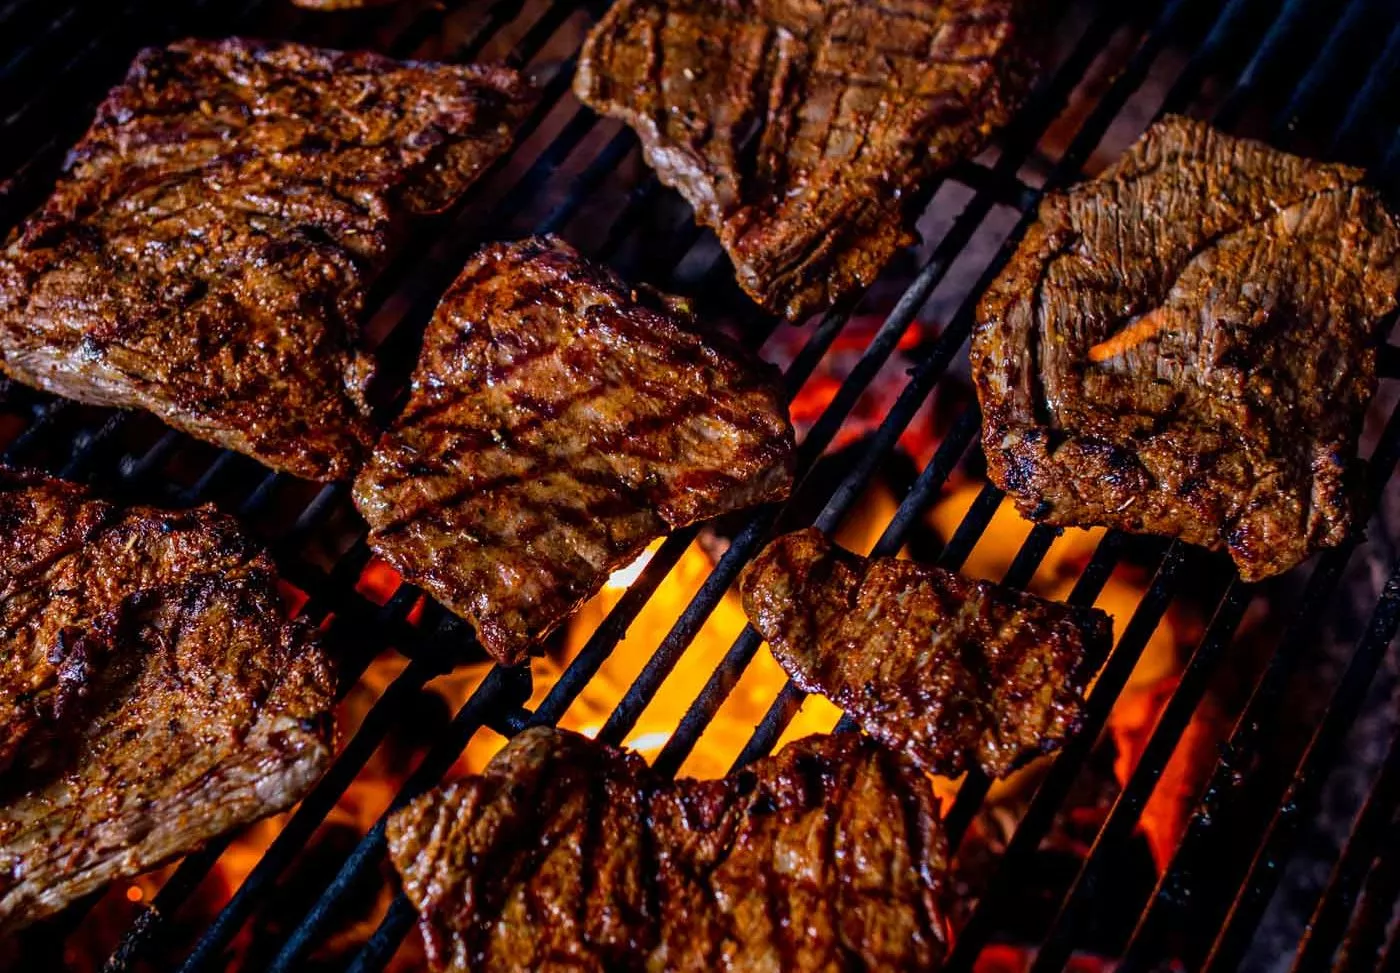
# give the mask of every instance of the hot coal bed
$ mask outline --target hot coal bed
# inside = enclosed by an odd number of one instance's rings
[[[732,601],[737,574],[774,532],[816,524],[858,549],[916,557],[1115,614],[1118,637],[1091,690],[1085,726],[1060,753],[995,786],[975,772],[941,789],[962,902],[949,969],[1363,969],[1400,964],[1393,910],[1400,897],[1400,763],[1395,702],[1400,673],[1390,645],[1400,623],[1400,496],[1388,483],[1400,450],[1400,351],[1389,345],[1362,449],[1374,504],[1366,533],[1277,580],[1243,584],[1224,558],[1164,540],[1027,525],[985,478],[965,353],[976,299],[1009,258],[1043,194],[1101,170],[1163,112],[1186,113],[1292,151],[1364,165],[1392,200],[1400,181],[1400,5],[1384,0],[1168,0],[1141,4],[1049,2],[1047,69],[1022,110],[989,150],[937,182],[920,225],[921,236],[858,301],[793,328],[764,315],[741,295],[717,243],[643,165],[632,133],[580,106],[568,91],[581,38],[606,5],[497,0],[402,3],[334,15],[299,11],[284,2],[138,1],[113,6],[18,0],[0,7],[0,210],[11,227],[41,200],[93,108],[139,48],[187,35],[268,37],[424,59],[504,61],[528,69],[546,92],[510,155],[455,210],[428,226],[375,287],[370,325],[384,373],[377,405],[392,414],[435,301],[480,243],[553,231],[634,281],[682,294],[781,367],[800,441],[800,484],[791,502],[677,532],[612,581],[530,669],[489,666],[469,629],[373,559],[344,487],[306,484],[164,429],[149,416],[81,407],[13,386],[0,404],[2,458],[91,483],[104,495],[177,505],[211,501],[240,517],[271,545],[301,612],[322,625],[340,660],[342,744],[334,768],[296,810],[103,894],[0,946],[0,966],[21,970],[414,969],[421,964],[411,910],[385,865],[383,814],[444,779],[477,769],[505,738],[535,724],[561,724],[640,749],[661,772],[715,776],[769,752],[779,740],[838,725],[839,714],[788,685]]]

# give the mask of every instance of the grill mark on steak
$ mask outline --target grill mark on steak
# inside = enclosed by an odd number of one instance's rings
[[[409,403],[355,484],[354,501],[371,525],[370,544],[391,565],[475,625],[482,645],[501,662],[518,662],[609,577],[665,532],[730,510],[787,496],[792,477],[793,437],[774,370],[734,343],[674,311],[641,303],[614,275],[585,261],[563,242],[551,238],[488,247],[473,259],[441,303],[426,336]]]
[[[953,777],[975,764],[991,777],[1003,777],[1030,758],[1055,749],[1079,724],[1084,689],[1094,664],[1106,656],[1111,639],[1111,621],[1101,610],[1075,608],[933,567],[891,558],[865,559],[835,546],[816,528],[780,536],[756,558],[741,577],[740,589],[746,614],[785,671],[805,692],[822,694],[847,711],[871,735],[905,754],[925,772]]]
[[[1028,517],[1059,525],[1101,525],[1170,536],[1230,554],[1246,581],[1271,576],[1350,536],[1361,502],[1352,470],[1362,418],[1375,384],[1376,326],[1393,307],[1400,280],[1400,228],[1356,168],[1311,161],[1217,133],[1204,124],[1173,116],[1158,124],[1103,176],[1043,201],[1038,221],[980,304],[972,349],[990,475]]]
[[[513,738],[480,775],[429,793],[392,815],[386,828],[391,856],[419,918],[434,971],[535,970],[553,964],[574,969],[645,970],[924,970],[937,967],[946,945],[942,900],[948,861],[930,785],[909,761],[856,734],[810,737],[725,779],[669,781],[656,776],[637,755],[551,728],[532,728]]]
[[[11,238],[0,258],[0,368],[15,379],[83,402],[146,409],[186,433],[253,456],[274,469],[317,480],[345,478],[358,466],[372,437],[362,393],[373,366],[363,347],[360,321],[368,287],[398,251],[415,219],[446,209],[511,145],[512,132],[538,97],[523,77],[510,69],[394,61],[377,55],[237,40],[187,41],[141,53],[70,155],[64,176],[45,205]]]
[[[0,531],[0,800],[0,934],[53,914],[114,880],[148,871],[248,822],[286,808],[303,796],[330,761],[333,674],[310,626],[285,621],[274,566],[228,519],[210,507],[181,512],[116,507],[91,498],[76,485],[0,467],[0,523],[15,529]]]
[[[835,303],[871,280],[909,238],[922,191],[936,174],[977,151],[1010,116],[1029,74],[1025,48],[1030,4],[1015,0],[912,0],[898,7],[851,0],[814,5],[792,0],[623,0],[613,5],[585,41],[574,86],[579,99],[635,128],[657,177],[687,198],[701,223],[716,230],[746,291],[768,310],[796,320]]]

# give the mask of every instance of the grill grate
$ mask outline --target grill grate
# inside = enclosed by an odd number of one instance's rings
[[[977,297],[1009,258],[1044,192],[1078,180],[1094,152],[1138,115],[1187,110],[1286,147],[1371,164],[1382,185],[1400,186],[1400,5],[1391,0],[1170,0],[1146,5],[1150,23],[1108,0],[1097,5],[1057,2],[1070,44],[999,141],[995,162],[963,164],[939,183],[970,192],[801,445],[795,502],[810,503],[823,530],[840,526],[964,349]],[[725,294],[730,270],[681,205],[636,163],[636,138],[578,105],[567,92],[579,37],[600,6],[517,0],[392,7],[334,16],[299,13],[280,1],[132,0],[114,32],[93,5],[13,0],[0,10],[0,171],[11,178],[0,197],[0,217],[10,226],[40,201],[65,150],[138,47],[188,33],[281,36],[335,47],[369,46],[399,56],[505,59],[542,77],[546,97],[525,125],[517,151],[481,181],[458,211],[399,258],[372,295],[371,333],[386,335],[379,353],[388,373],[404,378],[436,299],[468,255],[488,237],[560,231],[632,277]],[[308,555],[348,507],[344,485],[312,488],[124,413],[104,413],[17,389],[0,408],[10,434],[2,458],[101,483],[106,491],[187,504],[214,500],[265,530],[288,579],[308,593],[304,614],[354,634],[341,661],[346,691],[386,646],[409,659],[185,959],[182,971],[212,970],[431,679],[480,654],[468,627],[430,604],[416,625],[407,619],[420,596],[406,585],[380,606],[354,588],[372,558],[361,533],[333,559]],[[1245,952],[1400,622],[1400,566],[1394,569],[1298,763],[1281,773],[1260,759],[1266,741],[1286,723],[1285,692],[1316,644],[1361,541],[1321,555],[1285,615],[1285,631],[1254,686],[1183,837],[1127,942],[1124,969],[1145,969],[1170,953],[1192,967],[1233,968]],[[1224,574],[1217,561],[1177,543],[1153,546],[1155,571],[1096,681],[1083,730],[1054,758],[950,958],[950,968],[969,969],[1003,926],[1010,892],[1020,885],[1154,631],[1189,576],[1215,578],[1210,617],[1138,761],[1067,890],[1033,965],[1038,972],[1063,968],[1080,942],[1093,905],[1257,596],[1269,590]],[[558,721],[586,688],[700,531],[693,527],[668,537],[532,712],[529,671],[493,666],[402,786],[394,807],[439,782],[482,727],[504,734]],[[1388,829],[1400,808],[1400,738],[1396,739],[1315,911],[1296,969],[1323,969],[1338,953],[1357,968],[1400,957],[1385,936],[1399,888]],[[1018,217],[937,339],[921,349],[899,396],[839,482],[826,485],[810,474],[935,293],[946,291],[955,265],[1007,210]],[[743,517],[728,547],[604,723],[599,738],[622,743],[783,512],[769,507]],[[270,970],[295,971],[333,929],[354,891],[381,880],[383,817],[358,842],[277,948]],[[875,554],[894,554],[976,449],[979,415],[973,403],[958,412],[877,542]],[[181,908],[229,846],[227,838],[183,860],[114,949],[107,970],[131,970],[162,947]],[[690,704],[654,762],[665,774],[678,772],[760,649],[750,627],[735,640]],[[783,379],[789,399],[798,396],[851,320],[854,302],[816,320]],[[961,567],[987,530],[1003,496],[984,486],[938,558],[943,567]],[[1107,532],[1079,576],[1068,600],[1092,605],[1131,546],[1128,537]],[[414,913],[400,893],[350,969],[382,970],[410,927]],[[804,696],[789,684],[776,696],[735,766],[769,752],[801,708]],[[1026,587],[1060,532],[1037,525],[1008,566],[1005,583]],[[989,781],[972,772],[947,810],[949,837],[959,842],[988,794]],[[1367,472],[1379,497],[1400,455],[1400,409],[1381,430]],[[1046,135],[1072,115],[1076,99],[1093,101],[1043,179],[1035,177]],[[741,304],[733,312],[751,346],[762,346],[778,323]],[[1389,379],[1400,373],[1400,350],[1388,347],[1380,371]],[[61,919],[62,932],[83,923],[82,905]],[[1243,833],[1257,835],[1249,847],[1222,846]],[[1112,79],[1098,91],[1087,81],[1096,71]]]

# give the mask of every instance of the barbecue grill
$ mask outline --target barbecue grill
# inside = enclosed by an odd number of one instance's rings
[[[1138,3],[1049,1],[1055,53],[1024,108],[987,153],[947,174],[936,190],[957,189],[953,215],[918,251],[917,265],[800,447],[800,481],[790,512],[760,508],[728,526],[728,545],[598,730],[599,739],[622,744],[748,561],[778,525],[839,527],[938,387],[957,379],[978,295],[1004,265],[1045,191],[1066,186],[1117,153],[1159,112],[1187,112],[1287,149],[1364,164],[1384,189],[1400,184],[1400,4],[1392,0],[1169,0]],[[1400,625],[1400,565],[1387,544],[1358,537],[1275,583],[1246,585],[1218,558],[1178,543],[1147,544],[1108,531],[1076,578],[1069,601],[1091,605],[1128,552],[1148,551],[1152,574],[1092,687],[1084,726],[1046,767],[990,879],[960,926],[948,967],[968,971],[1003,937],[1015,889],[1035,880],[1036,854],[1090,756],[1155,628],[1187,587],[1210,607],[1174,690],[1071,880],[1056,887],[1053,919],[1023,956],[1036,973],[1064,968],[1076,953],[1152,793],[1218,673],[1235,662],[1238,635],[1252,606],[1266,606],[1276,626],[1174,851],[1118,938],[1120,968],[1234,969],[1248,957],[1280,968],[1291,960],[1250,949]],[[606,4],[519,0],[419,1],[332,15],[297,11],[284,0],[137,0],[116,4],[14,0],[0,7],[0,212],[9,228],[43,199],[68,148],[137,49],[188,34],[262,36],[441,60],[502,60],[531,69],[546,92],[508,159],[494,167],[457,210],[422,231],[373,291],[370,332],[379,339],[386,415],[412,364],[418,335],[463,260],[483,241],[556,231],[633,280],[694,294],[759,348],[779,326],[741,298],[712,236],[695,228],[686,208],[642,166],[632,133],[579,106],[567,92],[581,35]],[[701,531],[687,528],[664,540],[542,698],[532,706],[528,668],[487,667],[468,627],[401,584],[386,600],[368,595],[361,581],[372,560],[342,484],[321,487],[296,481],[163,428],[147,415],[105,412],[14,387],[0,403],[3,460],[93,482],[104,493],[172,504],[215,501],[258,529],[306,600],[300,611],[331,630],[347,692],[374,658],[390,648],[407,659],[342,745],[335,763],[172,965],[184,971],[226,969],[229,945],[299,868],[301,853],[395,725],[411,718],[428,681],[467,662],[486,673],[392,798],[395,807],[442,781],[473,737],[557,722],[586,687]],[[1333,867],[1294,922],[1295,969],[1400,967],[1400,935],[1391,918],[1400,894],[1400,844],[1389,837],[1400,806],[1400,737],[1388,746]],[[343,924],[348,900],[386,883],[383,816],[312,881],[299,882],[292,910],[258,954],[274,972],[308,969],[316,949]],[[232,836],[180,861],[129,927],[99,944],[110,972],[166,967],[184,906],[230,845]],[[964,396],[873,549],[896,554],[959,470],[977,470],[978,409]],[[689,698],[653,763],[666,774],[677,773],[762,647],[747,628]],[[1356,620],[1341,674],[1313,688],[1318,705],[1304,714],[1286,703],[1345,601],[1337,596],[1361,558],[1380,562],[1389,576]],[[810,475],[869,385],[898,348],[913,361],[892,406],[835,477]],[[784,377],[789,398],[798,395],[863,304],[851,303],[810,322]],[[385,968],[411,930],[415,913],[397,894],[347,967],[359,973]],[[1003,496],[985,484],[937,556],[948,569],[961,567],[989,526]],[[1365,474],[1380,500],[1400,453],[1400,412],[1374,409]],[[769,753],[804,703],[791,683],[776,693],[736,764]],[[951,842],[963,841],[991,785],[974,770],[944,809]],[[53,958],[85,933],[91,901],[27,935]],[[1027,586],[1060,532],[1036,525],[1010,564],[1005,583]],[[928,307],[951,307],[935,337],[909,348],[904,339]],[[1386,348],[1378,403],[1394,402],[1400,349]],[[1270,742],[1284,735],[1300,742],[1281,759]]]

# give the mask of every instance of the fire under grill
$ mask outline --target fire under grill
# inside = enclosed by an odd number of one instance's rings
[[[91,482],[103,493],[179,505],[213,501],[244,519],[270,544],[304,614],[323,625],[340,661],[344,707],[353,706],[333,768],[294,811],[77,906],[0,950],[18,969],[382,969],[407,966],[414,912],[385,871],[384,815],[531,725],[568,723],[611,743],[636,745],[665,774],[742,765],[771,751],[786,734],[851,725],[777,677],[756,632],[729,618],[738,573],[778,528],[856,531],[867,552],[918,555],[1090,605],[1114,593],[1117,641],[1091,689],[1083,730],[1008,790],[973,772],[945,789],[944,814],[967,894],[948,968],[1045,971],[1116,964],[1123,970],[1400,966],[1394,908],[1400,897],[1400,735],[1392,743],[1390,647],[1400,623],[1400,555],[1386,487],[1400,452],[1400,348],[1384,349],[1381,388],[1363,443],[1377,512],[1368,533],[1269,584],[1243,584],[1223,559],[1178,543],[1022,524],[981,474],[976,401],[966,392],[965,351],[976,299],[1012,254],[1042,195],[1100,169],[1162,112],[1184,112],[1297,152],[1363,164],[1388,191],[1400,182],[1400,5],[1390,0],[1050,1],[1054,56],[1025,106],[992,148],[933,187],[922,246],[902,255],[867,295],[794,330],[744,301],[714,240],[645,168],[631,132],[580,107],[568,90],[581,37],[605,5],[519,0],[415,2],[335,15],[300,12],[282,0],[136,0],[119,4],[16,0],[0,7],[0,212],[11,227],[47,193],[64,153],[137,49],[188,34],[261,36],[446,61],[501,60],[530,69],[546,93],[508,157],[454,211],[426,227],[376,286],[369,326],[388,380],[381,407],[390,413],[437,297],[482,242],[554,231],[633,280],[700,297],[700,308],[785,365],[785,392],[805,416],[793,501],[672,534],[612,584],[532,670],[489,665],[466,625],[422,597],[371,556],[343,484],[318,488],[164,429],[148,416],[86,408],[15,386],[0,403],[3,460]],[[448,699],[456,708],[403,747],[395,736]],[[1334,816],[1344,824],[1319,854],[1319,822]],[[1336,793],[1341,775],[1361,776],[1352,801]],[[1071,832],[1069,866],[1046,862]],[[1124,879],[1146,859],[1148,879]]]

